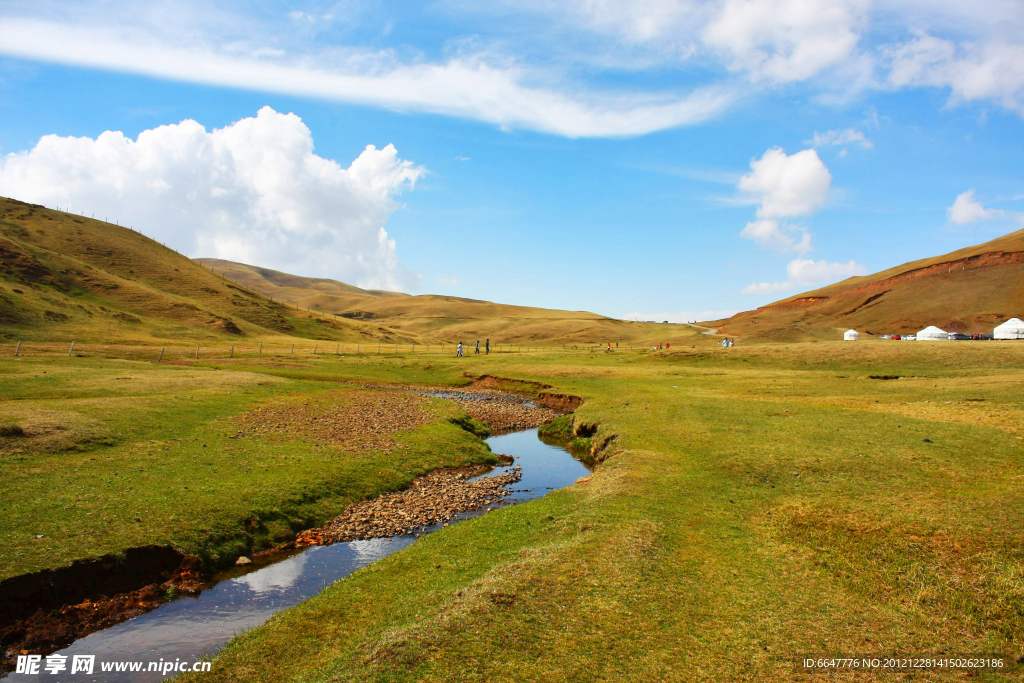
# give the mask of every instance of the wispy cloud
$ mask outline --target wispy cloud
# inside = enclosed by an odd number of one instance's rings
[[[0,54],[30,59],[141,74],[159,78],[357,103],[397,110],[426,112],[485,121],[506,128],[525,128],[571,137],[631,136],[704,121],[720,113],[734,102],[738,94],[726,86],[710,85],[680,95],[668,92],[642,93],[560,89],[528,84],[528,69],[493,63],[480,56],[462,56],[438,63],[393,64],[376,53],[351,52],[339,63],[328,55],[303,55],[295,58],[247,49],[243,55],[234,55],[222,48],[175,45],[131,30],[4,17],[0,23],[5,38],[0,44]]]

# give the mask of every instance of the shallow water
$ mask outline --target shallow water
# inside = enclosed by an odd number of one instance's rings
[[[57,680],[90,681],[109,683],[161,681],[166,677],[156,672],[101,672],[101,663],[129,661],[142,662],[144,671],[151,662],[182,660],[190,664],[219,650],[235,635],[266,622],[273,615],[316,594],[335,581],[372,562],[411,545],[416,539],[415,534],[388,538],[354,541],[323,547],[313,546],[263,566],[234,569],[216,577],[220,581],[197,596],[177,598],[153,611],[87,636],[55,654],[67,656],[67,669],[53,677],[43,669],[47,660],[43,658],[39,675],[10,674],[8,681]],[[522,503],[571,484],[588,473],[588,469],[563,449],[539,441],[536,428],[486,439],[493,452],[515,456],[515,465],[496,469],[481,476],[505,474],[512,466],[522,467],[522,478],[499,505]],[[73,655],[96,655],[93,675],[69,674]],[[480,516],[484,511],[464,513],[457,520]]]

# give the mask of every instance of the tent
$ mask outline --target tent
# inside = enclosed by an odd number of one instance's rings
[[[850,341],[854,341],[859,340],[860,336],[858,332],[852,329],[849,329],[844,334],[844,340]]]
[[[934,326],[930,326],[916,333],[916,340],[923,341],[949,341],[948,333]]]
[[[1011,318],[1011,319],[994,328],[993,339],[1024,339],[1024,321],[1017,318]]]

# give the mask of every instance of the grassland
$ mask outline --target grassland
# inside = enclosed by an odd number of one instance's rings
[[[362,492],[396,484],[464,431],[427,432],[418,458],[380,454],[362,475],[344,470],[308,442],[275,443],[262,457],[288,452],[287,467],[252,469],[257,453],[237,450],[231,416],[289,396],[330,392],[347,380],[460,384],[469,372],[541,381],[588,398],[578,417],[600,425],[598,435],[618,434],[610,457],[586,480],[534,503],[501,510],[431,535],[233,641],[217,658],[212,679],[228,681],[331,680],[799,680],[792,658],[804,654],[1004,653],[1019,656],[1024,648],[1024,462],[1022,343],[829,343],[720,347],[697,335],[672,352],[499,354],[461,359],[406,355],[289,359],[248,357],[169,367],[95,359],[6,360],[4,414],[24,423],[50,399],[76,414],[83,449],[5,457],[5,480],[18,473],[17,501],[5,501],[5,556],[18,551],[17,567],[49,566],[97,548],[168,539],[212,549],[249,542],[238,535],[239,520],[256,509],[283,508],[303,491],[348,480]],[[135,466],[188,473],[190,484],[211,489],[209,499],[181,490],[167,501],[167,479],[145,480]],[[338,501],[286,514],[296,519],[326,514]],[[117,383],[117,376],[139,376],[137,392]],[[469,440],[463,457],[479,457]],[[57,471],[72,485],[54,486]]]
[[[428,295],[412,297],[396,293],[363,290],[340,282],[306,278],[215,260],[208,261],[238,279],[234,281],[130,228],[0,197],[0,341],[63,342],[160,345],[187,341],[211,344],[267,342],[277,344],[315,340],[357,344],[374,342],[420,344],[491,339],[495,343],[594,343],[647,339],[666,335],[663,327],[645,323],[630,323],[591,313],[511,306],[475,300]]]
[[[295,531],[329,519],[349,502],[405,486],[415,476],[437,467],[496,461],[480,440],[448,421],[463,414],[432,399],[410,410],[404,403],[399,414],[371,402],[385,400],[376,393],[340,387],[337,383],[179,365],[99,358],[21,357],[0,360],[0,477],[5,492],[0,498],[0,579],[153,543],[166,543],[202,557],[210,569],[243,554],[288,540]],[[350,417],[380,423],[381,436],[351,435],[367,426],[339,424],[339,419]],[[313,427],[319,424],[340,430],[340,434]]]

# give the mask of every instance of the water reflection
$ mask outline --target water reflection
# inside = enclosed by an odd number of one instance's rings
[[[57,654],[71,656],[77,654],[96,654],[96,669],[93,676],[76,674],[69,680],[111,683],[161,681],[164,677],[156,673],[100,672],[100,662],[123,661],[196,660],[205,655],[212,655],[236,635],[263,623],[275,614],[317,594],[330,584],[360,568],[412,544],[417,537],[410,535],[341,543],[325,547],[312,547],[264,566],[236,569],[226,573],[220,582],[196,596],[177,599],[153,611],[81,639]],[[570,485],[589,471],[564,450],[541,442],[534,429],[487,439],[493,451],[515,456],[514,466],[522,467],[522,478],[502,505],[519,503],[543,496],[551,490]],[[34,681],[38,676],[10,674],[10,681]],[[459,519],[479,516],[482,511],[460,514]],[[505,473],[511,467],[498,469],[483,476]]]

